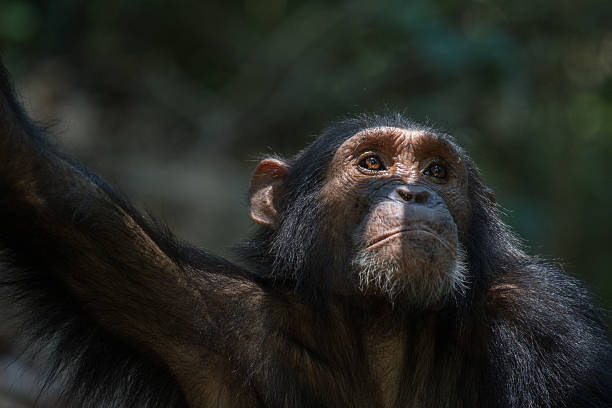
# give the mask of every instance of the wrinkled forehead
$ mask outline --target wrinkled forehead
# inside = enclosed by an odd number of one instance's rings
[[[423,152],[437,151],[442,152],[451,157],[459,157],[460,153],[456,145],[445,135],[428,129],[408,128],[385,126],[377,126],[361,130],[346,139],[340,146],[337,151],[336,155],[345,156],[350,155],[364,148],[379,148],[397,153],[411,151],[416,154]]]

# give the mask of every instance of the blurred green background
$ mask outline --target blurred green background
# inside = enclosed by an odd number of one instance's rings
[[[612,309],[612,211],[612,6],[608,0],[561,1],[337,1],[244,0],[236,2],[113,0],[0,1],[0,49],[33,116],[51,125],[62,145],[168,224],[180,237],[216,252],[226,253],[226,248],[247,234],[251,225],[246,210],[246,192],[250,175],[259,153],[293,154],[331,121],[350,113],[397,108],[418,121],[428,121],[452,132],[473,156],[507,212],[506,220],[524,239],[531,252],[564,262],[568,271],[585,279],[605,308]]]
[[[229,2],[134,0],[0,1],[0,52],[15,78],[23,100],[34,117],[52,126],[60,144],[168,224],[181,238],[224,255],[228,246],[246,236],[251,227],[246,208],[246,192],[251,172],[260,153],[294,154],[329,122],[352,113],[398,109],[414,119],[439,125],[454,134],[473,156],[507,212],[504,219],[523,237],[531,252],[565,264],[567,271],[584,279],[605,309],[612,310],[612,181],[612,4],[607,0],[508,1],[338,1],[248,0]],[[24,367],[20,375],[10,353],[11,341],[0,323],[0,389],[10,384],[13,391],[0,391],[0,407],[27,407],[40,390],[33,385],[36,371]]]

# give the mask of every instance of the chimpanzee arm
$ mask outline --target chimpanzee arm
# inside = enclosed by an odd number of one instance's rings
[[[229,308],[235,308],[226,289],[233,284],[248,291],[251,283],[236,277],[240,273],[228,262],[181,246],[154,224],[140,215],[101,180],[58,152],[29,120],[16,101],[5,70],[0,68],[0,291],[0,298],[11,302],[35,340],[55,347],[56,364],[70,368],[76,380],[72,391],[96,406],[94,399],[100,397],[107,401],[103,406],[111,406],[122,397],[142,406],[149,393],[168,392],[170,399],[165,401],[157,394],[153,398],[157,406],[169,406],[167,401],[181,401],[174,378],[178,380],[186,395],[190,392],[181,377],[193,372],[211,350],[222,346],[215,339],[215,328]],[[117,405],[133,406],[124,401]]]

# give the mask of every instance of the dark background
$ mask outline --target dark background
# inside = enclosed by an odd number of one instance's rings
[[[248,234],[251,225],[246,208],[246,190],[259,153],[294,154],[329,122],[352,113],[398,109],[418,121],[433,123],[453,133],[476,160],[506,211],[505,219],[524,239],[529,251],[563,263],[569,272],[585,280],[605,309],[612,309],[612,214],[612,6],[608,0],[452,1],[343,1],[244,0],[236,2],[113,0],[0,1],[0,50],[32,115],[52,127],[61,145],[171,226],[180,237],[218,253]]]

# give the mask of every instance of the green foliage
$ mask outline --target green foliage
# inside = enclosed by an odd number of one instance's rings
[[[38,29],[39,17],[37,10],[28,3],[15,1],[11,2],[4,2],[0,3],[0,38],[8,42],[21,43],[25,41],[30,40]]]

